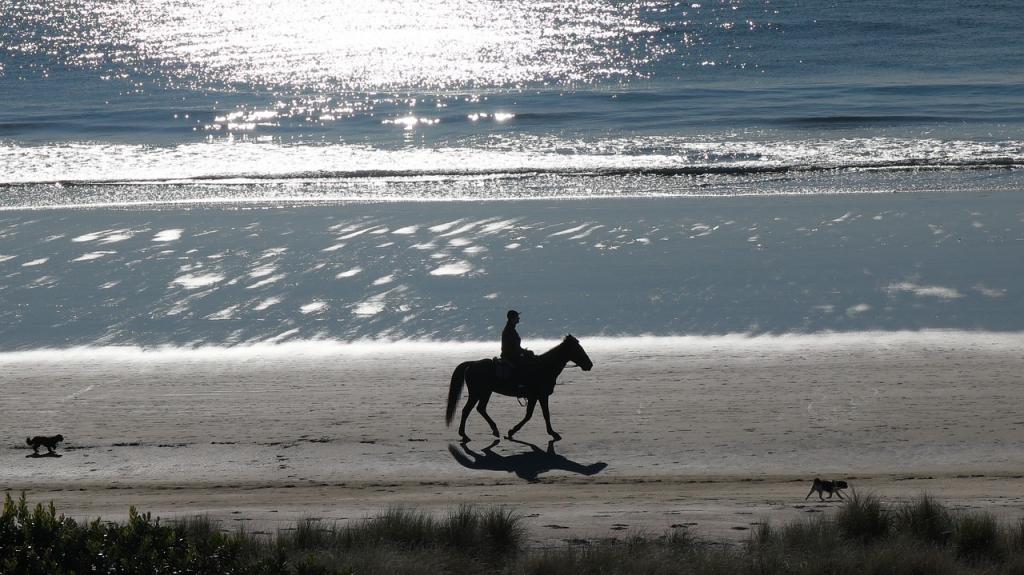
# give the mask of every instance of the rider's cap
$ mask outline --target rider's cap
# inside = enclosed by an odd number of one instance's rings
[[[520,313],[515,310],[509,310],[506,315],[507,315],[507,319],[511,319],[514,317],[518,317]]]

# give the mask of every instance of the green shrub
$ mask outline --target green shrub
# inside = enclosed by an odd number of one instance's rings
[[[201,573],[230,572],[242,559],[240,539],[207,528],[201,528],[202,519],[180,526],[161,524],[159,520],[130,508],[128,521],[124,524],[104,523],[98,520],[85,525],[57,513],[52,503],[46,507],[40,504],[30,509],[23,493],[17,503],[6,495],[0,522],[0,573],[87,573],[91,572],[124,574],[176,572],[185,573]]]
[[[832,514],[775,526],[759,525],[745,546],[700,541],[683,528],[658,537],[636,532],[626,537],[538,549],[524,548],[526,534],[519,515],[505,508],[458,507],[437,518],[423,512],[397,508],[343,527],[307,518],[274,538],[263,538],[240,531],[225,533],[218,522],[200,516],[164,523],[132,508],[124,523],[78,523],[57,513],[53,505],[29,507],[23,495],[17,502],[6,496],[0,521],[0,573],[7,575],[119,574],[346,575],[435,575],[439,574],[536,575],[572,573],[665,575],[679,573],[714,575],[754,574],[898,574],[1024,573],[1024,519],[1003,530],[990,514],[977,513],[955,516],[927,495],[895,509],[883,506],[877,497],[855,495]]]

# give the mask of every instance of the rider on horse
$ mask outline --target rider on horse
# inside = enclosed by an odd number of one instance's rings
[[[499,378],[504,379],[520,379],[517,384],[521,391],[525,391],[525,382],[521,380],[522,368],[527,362],[536,356],[533,352],[521,347],[521,339],[515,328],[519,321],[519,312],[510,309],[507,313],[507,322],[502,332],[501,361],[506,365],[499,368]]]

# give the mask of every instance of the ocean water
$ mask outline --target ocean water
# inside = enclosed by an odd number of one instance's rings
[[[877,172],[983,171],[985,176],[953,174],[950,189],[1015,189],[1024,152],[1024,7],[1012,0],[978,3],[925,2],[623,1],[313,1],[169,0],[133,2],[2,0],[0,6],[0,204],[9,207],[73,204],[295,198],[318,200],[361,198],[414,199],[833,192],[918,189],[916,177],[879,185]]]
[[[1024,34],[1024,6],[1015,0],[986,2],[560,1],[153,0],[149,2],[0,0],[0,349],[88,345],[214,345],[310,339],[492,340],[509,306],[523,310],[525,337],[663,335],[944,329],[1021,332],[1024,326]]]

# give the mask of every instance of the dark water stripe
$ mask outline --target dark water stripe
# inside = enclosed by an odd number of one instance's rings
[[[104,185],[171,184],[217,182],[238,179],[262,181],[372,179],[381,178],[448,177],[455,179],[469,177],[532,177],[555,176],[588,177],[637,176],[661,176],[666,177],[716,175],[738,176],[772,174],[853,171],[861,170],[896,171],[913,169],[934,171],[995,170],[1017,169],[1024,166],[1024,158],[1005,157],[961,161],[914,159],[884,162],[868,162],[825,165],[716,166],[712,165],[660,167],[557,168],[469,169],[407,170],[324,170],[269,174],[238,173],[205,175],[201,176],[127,179],[120,178],[102,179],[20,181],[16,182],[0,182],[0,187],[10,187],[52,184],[68,186],[83,185]]]
[[[947,123],[975,123],[989,120],[989,119],[928,115],[836,115],[831,116],[785,117],[772,120],[766,120],[766,123],[805,127],[855,126],[881,124]]]

